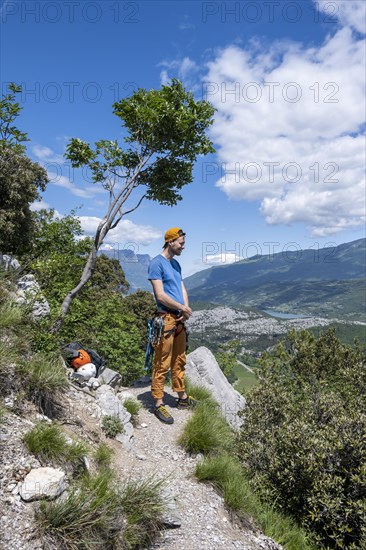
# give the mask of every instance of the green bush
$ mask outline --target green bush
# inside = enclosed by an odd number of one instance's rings
[[[144,354],[140,345],[141,340],[139,331],[136,325],[136,317],[132,314],[125,313],[123,305],[123,297],[117,293],[105,295],[93,288],[80,298],[75,298],[66,317],[60,333],[64,341],[81,341],[86,346],[97,350],[107,361],[109,367],[119,372],[122,377],[122,384],[127,386],[132,381],[142,376],[144,371]]]
[[[65,498],[52,502],[43,501],[36,512],[37,534],[42,540],[46,549],[61,548],[69,550],[101,550],[108,548],[131,550],[141,548],[145,548],[153,541],[161,527],[161,517],[164,506],[160,493],[161,482],[153,479],[145,481],[130,482],[121,487],[117,486],[110,471],[106,469],[95,476],[84,475],[78,482],[73,485]]]
[[[65,296],[77,283],[80,277],[92,244],[91,239],[78,239],[82,232],[79,220],[74,212],[60,219],[54,218],[54,212],[44,210],[37,214],[38,236],[34,243],[29,260],[33,271],[51,308],[51,319],[42,322],[42,330],[33,330],[34,349],[41,351],[58,350],[60,341],[65,343],[76,341],[82,342],[84,346],[94,349],[107,360],[109,367],[120,372],[125,385],[141,376],[144,371],[144,356],[142,341],[146,339],[146,313],[153,298],[148,299],[143,293],[125,303],[124,295],[129,286],[118,260],[109,258],[103,254],[98,255],[94,272],[90,280],[72,302],[58,335],[53,335],[49,329],[59,314],[59,309]],[[145,331],[142,337],[142,323],[145,327]]]
[[[23,440],[26,444],[30,452],[43,461],[61,463],[70,462],[76,472],[80,470],[83,464],[83,457],[88,453],[88,449],[86,445],[80,442],[68,443],[65,435],[61,428],[57,425],[41,421],[31,430],[23,436]]]
[[[59,402],[62,394],[68,387],[69,384],[67,379],[65,370],[58,356],[48,356],[39,352],[31,358],[29,362],[24,362],[20,369],[20,372],[24,380],[27,397],[37,405],[42,413],[52,418],[56,416],[59,412],[61,407]]]
[[[102,421],[102,428],[108,438],[113,438],[124,429],[121,421],[119,417],[116,415],[104,415]]]
[[[293,332],[289,334],[287,345],[278,345],[272,354],[263,356],[260,368],[260,383],[249,392],[242,430],[238,442],[238,452],[242,461],[250,470],[253,484],[266,499],[270,498],[279,508],[292,515],[315,533],[319,544],[332,548],[361,548],[366,540],[366,370],[365,357],[359,348],[353,349],[339,342],[332,331],[326,332],[317,339],[307,331],[297,334]]]

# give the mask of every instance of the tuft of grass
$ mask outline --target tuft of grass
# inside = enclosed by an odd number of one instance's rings
[[[65,436],[59,426],[42,421],[41,421],[31,430],[23,436],[23,440],[32,454],[45,461],[52,460],[61,456],[66,451],[64,451],[67,445]]]
[[[229,450],[233,446],[234,438],[231,430],[218,409],[218,405],[210,400],[200,403],[196,406],[192,415],[187,422],[179,439],[179,444],[183,446],[185,450],[191,453],[201,453],[206,454],[223,449]]]
[[[37,534],[41,537],[46,549],[61,548],[69,550],[100,550],[106,548],[118,548],[124,550],[131,550],[145,547],[153,541],[162,525],[161,516],[164,509],[163,499],[160,495],[160,489],[162,482],[152,479],[144,481],[132,481],[119,488],[115,483],[111,470],[104,470],[96,476],[85,475],[73,486],[66,497],[53,502],[43,501],[36,512]]]
[[[113,438],[119,433],[123,431],[123,427],[122,423],[120,419],[117,415],[104,415],[102,421],[102,428],[108,438]]]
[[[14,328],[23,322],[24,316],[24,311],[15,301],[7,300],[0,304],[0,329],[4,330],[5,329]]]
[[[30,452],[38,457],[41,461],[54,461],[60,463],[70,462],[75,471],[80,470],[83,464],[83,457],[87,454],[88,450],[87,446],[80,442],[68,443],[66,437],[61,428],[57,425],[41,421],[31,430],[23,436],[23,440],[26,444]]]
[[[52,418],[57,416],[61,407],[59,401],[62,392],[68,388],[68,382],[65,370],[61,362],[59,357],[47,356],[38,352],[28,363],[24,363],[21,369],[21,373],[25,381],[26,391],[28,398],[36,404],[42,413]]]
[[[127,398],[123,403],[123,405],[126,409],[131,415],[131,420],[134,426],[136,424],[138,412],[140,411],[141,407],[141,406],[140,402],[133,398]]]
[[[97,464],[99,468],[104,469],[106,469],[110,467],[112,459],[113,454],[113,450],[105,443],[101,443],[96,450],[94,454],[94,457]]]
[[[128,482],[122,489],[121,494],[121,502],[124,514],[127,520],[127,524],[122,535],[121,547],[126,549],[141,548],[146,548],[153,542],[162,526],[162,517],[165,507],[164,501],[161,495],[162,480],[151,479]]]
[[[282,515],[266,503],[262,502],[254,492],[245,473],[238,459],[226,453],[222,453],[218,456],[208,457],[196,466],[196,476],[201,481],[211,481],[215,487],[220,490],[228,507],[235,511],[244,519],[252,517],[257,525],[268,536],[272,538],[288,550],[315,550],[315,546],[309,535],[290,518]]]
[[[185,385],[186,393],[192,397],[199,402],[209,402],[213,404],[215,403],[211,392],[205,387],[201,385],[195,385],[190,382],[186,377],[185,381]]]
[[[9,372],[8,371],[9,364],[18,362],[20,359],[20,354],[15,342],[12,340],[6,341],[5,337],[5,339],[0,341],[0,372],[3,371]]]
[[[107,469],[95,476],[84,475],[71,489],[66,497],[52,502],[42,501],[39,508],[35,513],[38,535],[43,539],[46,549],[63,548],[70,550],[88,550],[106,548],[112,548],[119,532],[123,527],[124,521],[123,516],[119,513],[121,508],[119,495],[113,483],[111,474]]]

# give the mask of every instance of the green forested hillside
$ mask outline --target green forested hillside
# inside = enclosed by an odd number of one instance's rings
[[[277,308],[283,311],[299,312],[309,314],[337,316],[352,318],[360,318],[365,312],[365,261],[366,239],[361,239],[332,248],[326,248],[318,251],[307,250],[255,257],[230,265],[215,267],[195,274],[185,280],[192,301],[206,301],[229,305],[240,304],[262,308]]]

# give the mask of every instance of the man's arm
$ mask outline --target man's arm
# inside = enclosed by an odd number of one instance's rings
[[[188,308],[189,312],[189,314],[186,313],[188,312],[183,311],[183,315],[185,321],[186,320],[192,315],[192,310],[189,306],[189,303],[188,294],[184,284],[182,280],[182,294],[183,292],[184,305]]]
[[[188,319],[192,313],[191,309],[188,305],[188,296],[186,291],[183,292],[184,304],[179,303],[165,293],[164,290],[162,281],[158,279],[152,279],[151,281],[155,297],[158,301],[168,308],[172,309],[181,310],[185,318]]]
[[[184,284],[182,280],[181,286],[182,284],[182,290],[184,302],[185,305],[189,307],[189,303],[188,294]]]

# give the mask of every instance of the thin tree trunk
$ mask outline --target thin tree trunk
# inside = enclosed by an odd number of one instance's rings
[[[59,316],[54,323],[52,327],[51,332],[55,334],[60,330],[64,320],[73,300],[80,291],[90,279],[92,277],[96,264],[97,254],[105,236],[108,232],[110,223],[108,224],[104,219],[98,227],[93,245],[83,270],[82,274],[78,283],[65,297],[61,306],[61,311]]]

